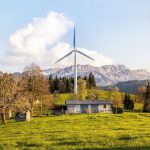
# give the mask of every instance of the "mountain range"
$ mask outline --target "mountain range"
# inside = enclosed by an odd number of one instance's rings
[[[94,75],[96,79],[97,86],[101,86],[114,85],[120,82],[130,81],[135,80],[145,80],[150,79],[150,72],[149,72],[146,70],[142,69],[132,70],[128,68],[124,65],[106,65],[98,67],[96,67],[88,65],[77,65],[78,72],[78,76],[79,76],[83,77],[88,75],[88,74],[92,72]],[[43,71],[44,75],[48,76],[48,75],[52,74],[53,76],[64,77],[70,77],[74,76],[74,66],[68,66],[70,67],[60,68],[52,68],[44,70]]]

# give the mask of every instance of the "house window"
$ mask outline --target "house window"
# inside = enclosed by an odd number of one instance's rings
[[[106,104],[102,105],[105,107],[103,108],[106,108]]]

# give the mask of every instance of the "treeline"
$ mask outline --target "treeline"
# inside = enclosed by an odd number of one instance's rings
[[[55,76],[54,79],[52,75],[49,76],[50,92],[52,93],[56,93],[54,92],[61,93],[69,93],[73,92],[74,86],[74,78],[72,77],[66,78],[68,77],[61,77]],[[86,83],[86,89],[89,89],[96,88],[96,81],[94,76],[91,72],[88,76],[84,76],[83,78],[80,76],[78,76],[78,80],[81,79],[85,81]]]

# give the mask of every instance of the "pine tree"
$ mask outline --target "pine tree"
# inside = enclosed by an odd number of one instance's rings
[[[129,95],[125,94],[124,101],[124,109],[127,109],[128,103],[128,96]]]
[[[130,95],[126,94],[125,93],[124,102],[124,109],[133,111],[134,107],[134,103],[132,99],[131,101]]]
[[[94,75],[91,73],[90,72],[88,80],[89,84],[89,86],[90,90],[91,88],[95,88],[96,87],[96,83]]]
[[[49,79],[50,91],[52,94],[54,91],[54,84],[53,86],[54,82],[53,84],[53,78],[52,74],[50,74]]]
[[[71,79],[66,79],[66,92],[68,93],[72,92],[72,91],[73,87],[72,89],[73,85],[71,82]]]
[[[150,112],[150,84],[149,82],[146,88],[146,92],[144,94],[144,102],[143,111],[146,112]]]
[[[63,77],[62,82],[63,80],[63,85],[64,85],[62,90],[64,94],[65,92],[66,94],[66,77]]]

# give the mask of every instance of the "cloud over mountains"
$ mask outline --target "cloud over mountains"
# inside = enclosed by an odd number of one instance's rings
[[[33,62],[39,65],[44,68],[45,67],[52,67],[55,61],[67,53],[71,50],[71,45],[62,41],[63,37],[67,34],[68,30],[72,28],[74,24],[75,23],[64,15],[65,14],[54,12],[49,12],[47,16],[45,17],[34,18],[32,22],[19,29],[11,35],[10,34],[9,41],[9,45],[3,60],[2,59],[0,63],[4,63],[7,65],[8,69],[10,64],[15,71],[17,71],[16,67],[21,69],[22,67],[22,70],[24,66]],[[79,49],[92,57],[97,61],[93,62],[82,56],[78,56],[78,63],[83,64],[90,64],[96,66],[104,65],[108,64],[112,64],[112,59],[94,50],[89,50],[85,48],[79,48]],[[58,64],[60,66],[72,65],[73,64],[72,57],[68,57]]]

